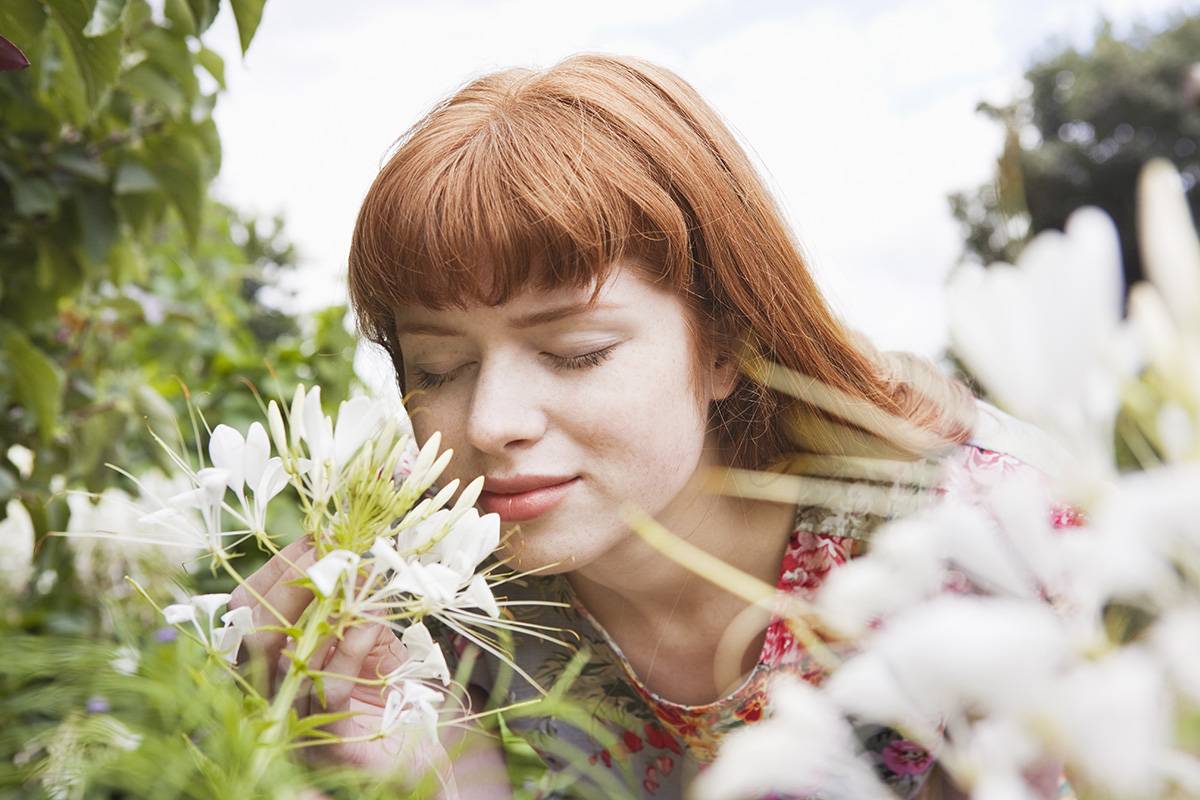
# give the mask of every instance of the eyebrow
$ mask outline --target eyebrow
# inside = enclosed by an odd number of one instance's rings
[[[508,321],[509,326],[515,329],[526,329],[548,324],[573,316],[597,310],[617,308],[613,304],[599,303],[594,304],[580,303],[536,312],[512,318]],[[440,336],[453,336],[460,335],[459,331],[440,325],[429,323],[401,323],[396,324],[396,335],[404,334]]]

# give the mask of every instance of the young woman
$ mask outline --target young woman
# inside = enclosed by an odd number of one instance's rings
[[[684,569],[645,543],[621,518],[621,503],[633,503],[686,541],[772,586],[810,594],[833,567],[858,553],[871,528],[901,511],[877,504],[851,508],[836,476],[814,483],[827,493],[784,504],[708,490],[715,467],[796,472],[816,454],[909,460],[947,459],[976,471],[1014,469],[1018,461],[972,442],[977,406],[969,391],[913,357],[878,353],[835,318],[816,288],[797,243],[745,154],[718,116],[687,83],[668,70],[632,58],[580,54],[543,71],[511,69],[473,80],[408,130],[369,190],[358,219],[349,260],[350,295],[364,334],[390,354],[419,442],[438,430],[455,455],[442,481],[487,476],[479,505],[515,530],[498,552],[514,569],[539,573],[510,587],[509,597],[560,601],[564,607],[512,606],[525,619],[571,631],[591,649],[592,661],[571,691],[621,743],[614,752],[583,728],[552,719],[515,722],[553,771],[570,770],[571,753],[617,775],[626,762],[644,796],[678,797],[727,730],[762,717],[766,678],[779,669],[818,681],[823,673],[776,619],[749,626],[746,601]],[[886,728],[862,729],[862,736],[883,777],[903,797],[932,791],[933,757]],[[321,656],[325,671],[372,675],[398,658],[392,633],[371,628],[355,630]],[[466,798],[508,793],[498,747],[485,745],[443,769]],[[251,579],[278,606],[298,615],[311,598],[285,580],[312,561],[304,543],[295,544]],[[571,650],[530,637],[516,637],[516,663],[545,686],[553,682]],[[747,342],[766,360],[806,376],[797,399],[746,368]],[[380,714],[379,693],[346,683],[327,686],[329,707]],[[338,751],[337,758],[382,768],[396,763],[395,742]],[[536,690],[518,677],[509,699],[532,697]],[[283,638],[263,635],[256,644],[277,653]]]

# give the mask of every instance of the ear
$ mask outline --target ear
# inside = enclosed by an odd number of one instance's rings
[[[713,400],[723,400],[730,396],[737,384],[738,378],[737,360],[730,353],[722,350],[714,360],[710,376]]]

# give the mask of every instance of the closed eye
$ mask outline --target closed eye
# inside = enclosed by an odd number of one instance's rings
[[[591,368],[599,365],[609,358],[618,345],[614,344],[600,350],[576,356],[563,357],[548,353],[542,354],[549,359],[552,367],[557,370],[578,370]],[[417,387],[423,389],[433,389],[444,385],[454,380],[455,375],[462,367],[447,373],[432,373],[424,371],[418,368],[414,368],[414,382]]]

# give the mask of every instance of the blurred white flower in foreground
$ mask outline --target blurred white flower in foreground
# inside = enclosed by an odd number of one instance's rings
[[[1141,172],[1139,187],[1138,225],[1142,235],[1139,241],[1146,273],[1150,280],[1137,285],[1131,290],[1129,316],[1142,341],[1148,362],[1164,385],[1166,404],[1158,420],[1158,435],[1167,461],[1200,460],[1200,246],[1180,176],[1169,162],[1155,158]]]
[[[1128,798],[1200,796],[1200,760],[1178,733],[1200,727],[1200,447],[1200,247],[1179,178],[1169,163],[1150,163],[1141,174],[1139,212],[1148,283],[1133,288],[1129,323],[1122,322],[1119,250],[1112,223],[1097,209],[1082,209],[1069,217],[1065,231],[1039,234],[1016,264],[963,270],[949,289],[954,342],[967,367],[1002,406],[1054,435],[1071,456],[1055,461],[1050,476],[1030,469],[972,489],[967,473],[949,472],[947,501],[879,528],[867,553],[832,571],[814,601],[827,630],[853,638],[839,652],[852,652],[808,698],[804,739],[769,720],[774,739],[751,728],[733,733],[702,780],[707,797],[740,797],[783,786],[833,797],[847,794],[806,759],[805,747],[831,748],[820,763],[840,765],[854,754],[837,723],[843,718],[891,727],[931,753],[959,789],[984,800],[1045,797],[1026,777],[1063,762],[1079,793]],[[1120,438],[1144,470],[1120,474],[1114,445]],[[776,692],[768,707],[786,719],[798,700]]]
[[[725,798],[759,798],[773,792],[805,797],[818,796],[832,800],[890,800],[896,796],[875,777],[868,764],[854,757],[855,741],[852,728],[835,704],[811,685],[781,673],[771,680],[771,716],[761,722],[730,732],[722,743],[720,757],[698,777],[693,788],[696,800],[719,800]]]
[[[953,349],[1004,409],[1056,436],[1082,463],[1075,463],[1072,470],[1082,481],[1110,477],[1111,430],[1119,405],[1118,384],[1136,368],[1136,354],[1122,318],[1122,272],[1116,228],[1109,217],[1097,208],[1083,208],[1070,215],[1063,232],[1045,231],[1028,243],[1016,264],[967,265],[954,275],[947,291]],[[1078,475],[1080,466],[1088,468],[1088,474]]]

